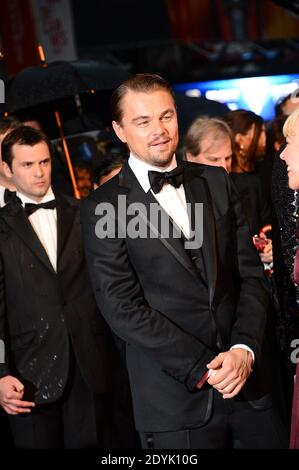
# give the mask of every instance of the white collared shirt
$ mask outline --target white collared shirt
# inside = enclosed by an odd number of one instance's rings
[[[156,194],[152,191],[148,175],[148,171],[158,171],[162,172],[166,171],[170,171],[177,167],[176,159],[174,154],[172,161],[166,169],[162,169],[158,167],[152,166],[143,161],[139,160],[131,152],[128,162],[137,179],[145,192],[151,191],[157,201],[181,230],[184,234],[186,238],[190,238],[190,224],[188,216],[185,192],[183,185],[177,188],[176,188],[170,184],[165,184],[159,193]]]
[[[4,195],[6,188],[4,186],[0,185],[0,208],[4,207],[5,206]]]
[[[54,270],[57,271],[57,213],[56,209],[51,210],[47,209],[39,209],[29,216],[29,220],[32,226],[45,250],[52,265]],[[37,202],[18,192],[16,194],[22,202],[23,208],[25,205],[25,203],[37,204]],[[41,203],[49,202],[55,198],[51,186],[46,194],[40,202]]]

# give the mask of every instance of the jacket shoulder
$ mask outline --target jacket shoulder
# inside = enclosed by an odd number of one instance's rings
[[[71,206],[76,207],[76,206],[79,207],[80,201],[71,196],[65,194],[60,192],[54,191],[55,199],[56,197],[57,202],[61,201]]]

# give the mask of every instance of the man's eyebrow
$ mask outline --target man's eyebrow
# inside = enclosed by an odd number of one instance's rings
[[[147,115],[143,116],[137,116],[137,117],[132,119],[132,122],[136,122],[140,120],[145,120],[149,118],[149,116],[145,116]]]
[[[172,113],[170,114],[174,114],[174,110],[170,108],[168,109],[163,112],[162,111],[161,117],[163,117],[167,114]]]
[[[145,116],[138,116],[132,119],[132,122],[136,122],[140,120],[144,120],[149,119],[149,116],[147,115],[143,115]],[[174,114],[174,110],[170,108],[168,109],[167,109],[161,113],[160,117],[164,117],[165,115],[170,113],[173,114]]]

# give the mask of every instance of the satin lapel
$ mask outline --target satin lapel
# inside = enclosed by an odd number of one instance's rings
[[[127,188],[128,192],[127,199],[127,205],[135,203],[141,203],[146,207],[146,212],[143,216],[141,213],[140,215],[151,231],[152,236],[159,239],[161,242],[180,263],[186,269],[194,276],[199,277],[189,257],[185,251],[181,239],[173,237],[163,237],[159,229],[155,224],[153,220],[149,220],[149,213],[150,204],[159,204],[151,192],[145,193],[128,164],[126,164],[119,176],[120,185]],[[168,216],[160,205],[162,217],[165,217],[166,225],[169,219]]]
[[[184,178],[184,186],[186,195],[186,199],[192,203],[197,202],[203,202],[203,239],[202,252],[204,261],[206,276],[209,288],[209,302],[211,307],[212,305],[216,284],[217,274],[216,241],[215,223],[213,213],[212,199],[208,185],[204,177],[204,172],[200,171],[196,172],[196,168],[193,166],[189,168],[185,167]]]
[[[37,235],[36,234],[21,205],[16,206],[14,203],[11,208],[7,207],[4,213],[1,214],[3,218],[14,232],[28,247],[33,253],[51,272],[55,272],[53,268],[46,252]]]
[[[54,194],[57,202],[57,256],[57,270],[59,270],[59,261],[63,251],[64,250],[72,228],[76,214],[78,213],[78,207],[75,205],[70,205],[66,199],[60,194]]]

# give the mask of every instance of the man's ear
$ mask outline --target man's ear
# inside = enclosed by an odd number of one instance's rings
[[[6,177],[6,178],[11,179],[13,176],[13,174],[10,168],[7,163],[2,161],[1,163],[0,161],[0,165],[2,165],[2,168],[4,173]]]
[[[112,125],[115,132],[118,138],[124,143],[126,143],[127,142],[125,134],[123,129],[122,126],[115,121],[112,121]]]

